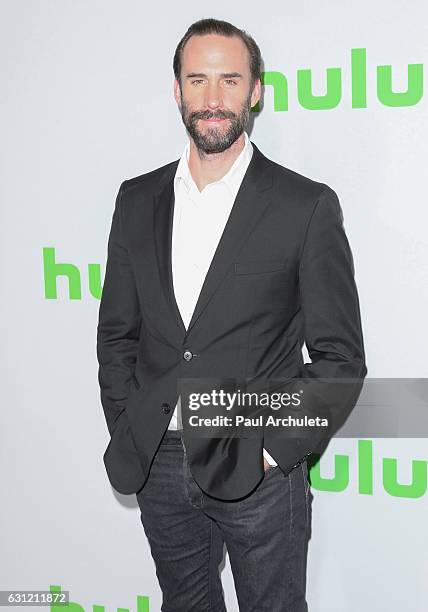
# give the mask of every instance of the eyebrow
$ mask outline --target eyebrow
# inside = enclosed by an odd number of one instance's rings
[[[221,73],[220,76],[222,78],[242,78],[242,74],[241,74],[237,72],[232,72],[228,73]],[[186,78],[207,78],[207,75],[204,73],[199,73],[191,72],[186,75]]]

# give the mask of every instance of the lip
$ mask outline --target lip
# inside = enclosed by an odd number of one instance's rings
[[[210,123],[219,123],[225,120],[226,119],[220,118],[221,119],[216,118],[213,118],[209,119],[202,119],[202,121]]]

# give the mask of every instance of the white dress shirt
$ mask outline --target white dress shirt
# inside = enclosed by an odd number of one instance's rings
[[[207,184],[200,192],[194,181],[188,165],[190,141],[186,146],[179,161],[174,180],[174,191],[175,197],[172,238],[172,273],[175,298],[186,329],[189,324],[207,272],[230,213],[243,178],[252,157],[253,149],[248,135],[244,131],[245,143],[244,147],[225,176],[218,180]],[[182,429],[180,402],[180,396],[169,425],[169,429]],[[278,465],[264,448],[262,453],[271,465]]]

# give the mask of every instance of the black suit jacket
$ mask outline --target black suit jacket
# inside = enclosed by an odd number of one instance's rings
[[[337,195],[328,185],[315,181],[271,161],[253,144],[253,154],[204,282],[188,330],[184,326],[173,292],[171,265],[171,244],[174,198],[173,182],[178,160],[143,175],[123,181],[118,192],[109,235],[107,265],[99,312],[97,347],[101,401],[111,438],[104,454],[104,463],[112,486],[122,494],[138,493],[147,480],[152,460],[171,419],[178,396],[178,378],[211,378],[256,381],[272,379],[348,379],[352,383],[323,400],[315,391],[311,396],[312,415],[320,409],[335,417],[334,425],[324,432],[319,428],[312,438],[277,437],[266,431],[264,439],[238,437],[206,439],[184,436],[191,470],[201,489],[220,499],[238,499],[251,492],[263,476],[262,447],[267,449],[285,473],[309,453],[328,441],[351,411],[357,399],[366,371],[360,314],[351,253],[342,223],[341,211]],[[313,363],[303,364],[301,348],[304,340]],[[182,357],[187,349],[193,356],[188,360]]]

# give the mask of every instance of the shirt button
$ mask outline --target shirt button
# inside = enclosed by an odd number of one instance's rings
[[[183,357],[186,361],[190,361],[193,357],[193,355],[191,351],[187,350],[183,353]]]
[[[167,403],[162,403],[161,409],[164,414],[166,414],[170,413],[171,409],[169,404]]]

